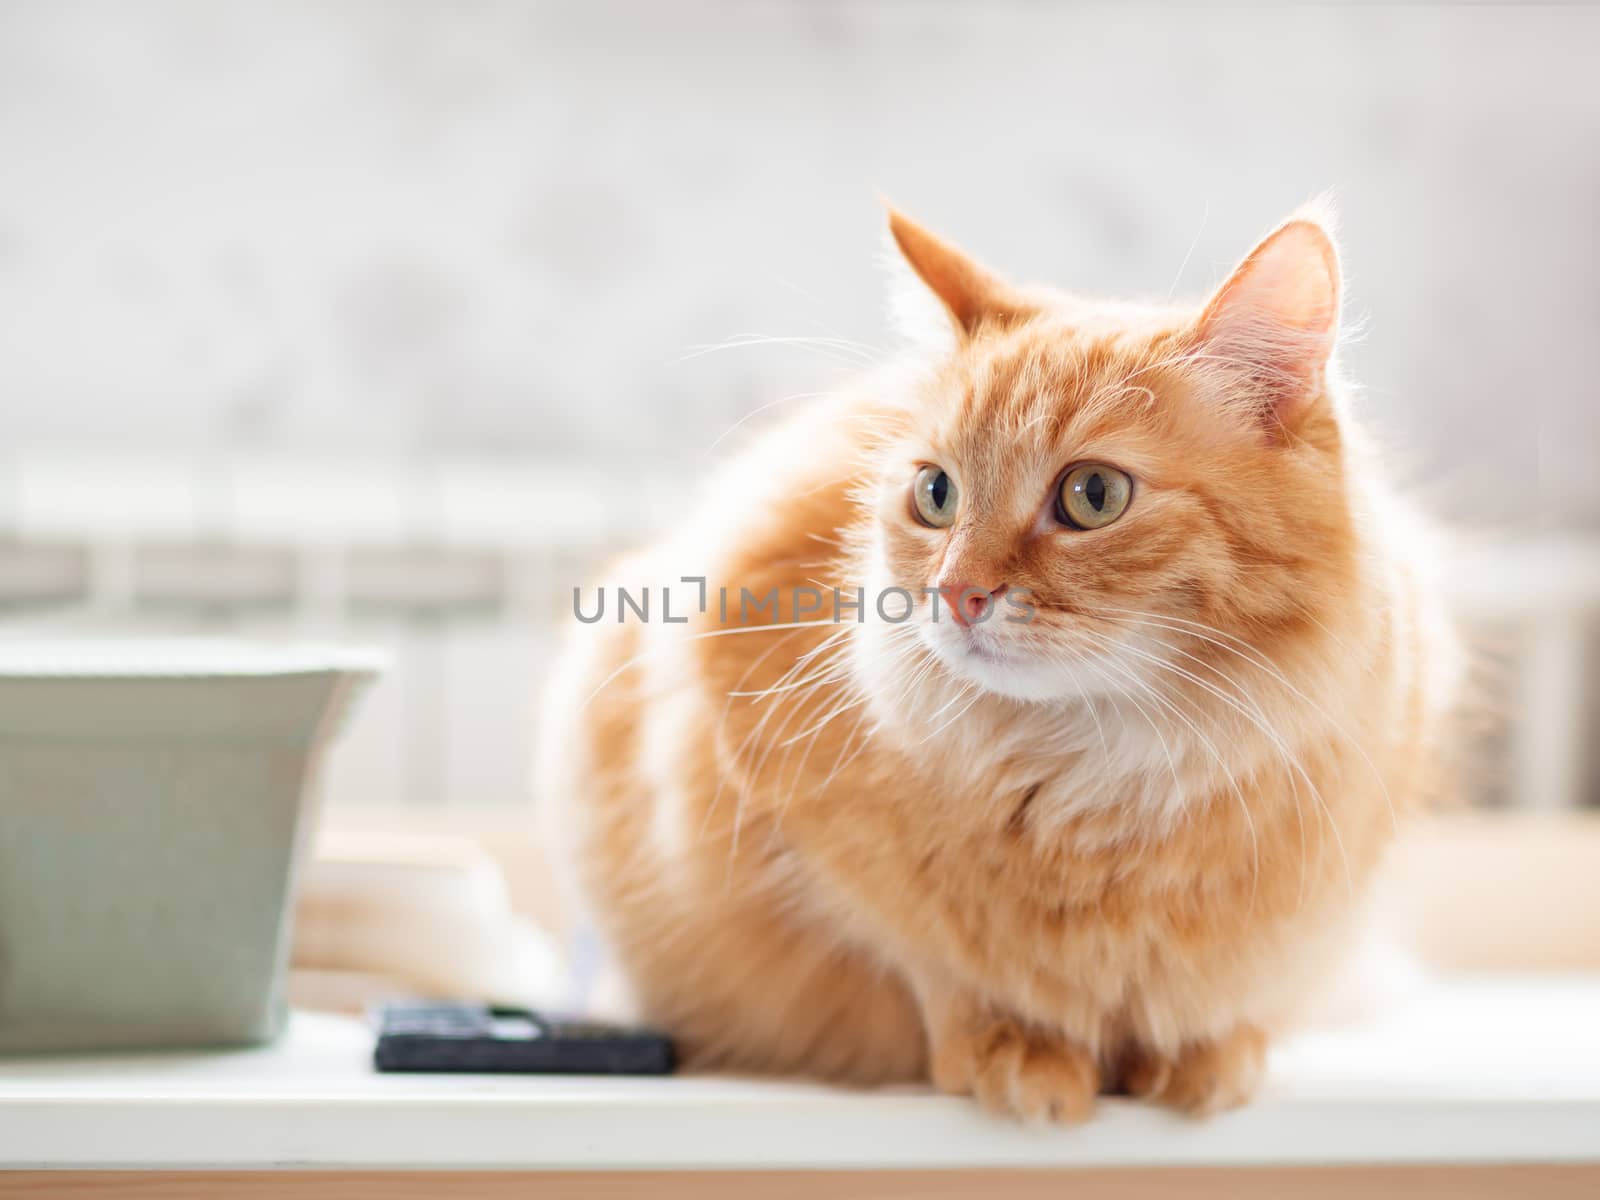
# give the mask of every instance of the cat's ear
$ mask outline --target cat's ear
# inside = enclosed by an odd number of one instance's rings
[[[1195,331],[1197,359],[1244,384],[1250,398],[1270,430],[1293,429],[1312,403],[1323,394],[1326,369],[1337,339],[1341,292],[1340,268],[1332,232],[1332,212],[1323,201],[1292,216],[1258,244],[1208,302]]]
[[[967,254],[891,206],[887,206],[889,236],[896,250],[890,257],[891,280],[890,311],[896,328],[915,343],[945,345],[971,337],[986,321],[1003,320],[1020,315],[1026,308],[1025,302],[1011,286]]]

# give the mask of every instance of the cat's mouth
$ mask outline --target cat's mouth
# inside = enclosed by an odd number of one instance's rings
[[[968,630],[954,643],[960,651],[980,661],[999,666],[1009,666],[1017,664],[1019,655],[1012,649],[1000,646],[991,638],[985,636],[978,630]]]
[[[942,626],[927,639],[935,653],[953,673],[1000,694],[1031,698],[1037,694],[1043,665],[1040,655],[1031,648],[1017,644],[1016,640],[981,625],[968,627]]]
[[[1134,668],[1123,662],[1112,646],[1077,646],[1063,629],[1058,637],[1020,636],[1015,632],[979,624],[964,628],[944,624],[928,631],[927,644],[952,674],[996,694],[1019,700],[1040,702],[1081,699],[1088,695],[1123,691]]]

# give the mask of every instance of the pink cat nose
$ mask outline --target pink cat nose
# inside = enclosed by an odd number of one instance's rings
[[[941,593],[957,623],[964,628],[984,619],[991,609],[1008,589],[1008,585],[1003,583],[993,588],[971,583],[959,583],[942,586]]]

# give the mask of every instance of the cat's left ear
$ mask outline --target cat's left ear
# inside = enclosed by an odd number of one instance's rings
[[[1025,299],[999,276],[960,249],[892,207],[887,205],[888,231],[897,253],[891,260],[890,314],[899,331],[913,342],[938,348],[971,338],[985,323],[1003,322],[1024,315],[1030,308]]]
[[[1197,324],[1194,339],[1199,360],[1240,383],[1270,431],[1292,430],[1324,391],[1326,371],[1337,337],[1341,295],[1340,265],[1333,237],[1331,209],[1323,202],[1298,212],[1260,242],[1212,297]]]

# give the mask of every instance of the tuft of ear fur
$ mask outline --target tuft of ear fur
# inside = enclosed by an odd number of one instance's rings
[[[886,226],[883,235],[883,250],[878,260],[886,278],[886,300],[890,326],[905,342],[933,356],[953,350],[958,340],[958,331],[949,311],[911,267]]]
[[[1269,429],[1293,429],[1310,405],[1323,393],[1327,366],[1337,338],[1341,295],[1341,273],[1333,235],[1332,209],[1326,200],[1319,200],[1297,212],[1260,242],[1215,293],[1202,314],[1194,336],[1197,355],[1243,385]]]
[[[967,254],[889,205],[888,209],[888,232],[903,262],[920,282],[920,287],[902,273],[898,281],[892,281],[891,312],[897,326],[918,342],[930,341],[931,313],[940,311],[947,333],[940,340],[948,344],[950,332],[960,339],[972,337],[985,322],[1020,316],[1027,305],[1010,285]]]

